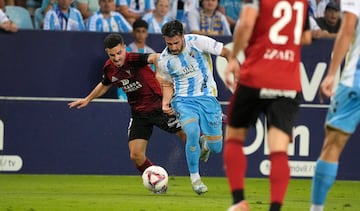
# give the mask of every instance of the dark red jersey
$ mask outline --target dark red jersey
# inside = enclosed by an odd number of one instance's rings
[[[308,6],[307,0],[290,0],[286,1],[272,0],[246,0],[243,7],[250,6],[258,8],[258,15],[254,29],[251,38],[245,51],[246,61],[241,65],[240,72],[240,83],[246,86],[257,88],[264,88],[301,91],[300,74],[301,42],[302,32],[309,27],[307,10]]]
[[[155,110],[161,110],[162,106],[162,97],[161,90],[159,82],[155,79],[155,74],[149,66],[147,61],[149,54],[133,53],[126,53],[126,59],[122,67],[117,67],[112,63],[110,59],[107,60],[103,68],[103,77],[102,84],[107,85],[112,84],[122,89],[126,94],[128,98],[128,102],[130,105],[133,112],[141,112],[139,113],[149,112]]]

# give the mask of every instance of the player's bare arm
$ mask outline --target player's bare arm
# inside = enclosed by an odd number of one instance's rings
[[[87,106],[90,102],[92,100],[103,95],[104,94],[110,89],[111,85],[106,86],[104,85],[100,82],[92,91],[89,95],[82,99],[77,100],[68,104],[69,108],[71,108],[75,107],[78,109],[80,109]]]
[[[158,57],[159,59],[160,55],[159,53],[151,53],[153,54],[149,54],[148,59],[149,60],[147,60],[149,64],[154,64],[156,68],[158,63]]]
[[[238,82],[239,74],[239,60],[238,62],[237,58],[230,58],[227,65],[224,73],[225,75],[225,83],[227,87],[228,88],[232,91],[234,91],[236,88]]]
[[[234,32],[234,41],[233,39],[234,45],[231,56],[234,58],[237,56],[240,51],[244,50],[247,46],[254,29],[258,14],[258,9],[255,8],[250,6],[244,6],[244,8],[243,8]]]
[[[354,34],[355,32],[355,26],[357,21],[357,17],[353,14],[348,12],[344,12],[342,19],[342,23],[336,39],[335,41],[333,53],[333,57],[329,66],[328,72],[322,83],[320,87],[321,97],[330,97],[334,95],[333,87],[334,85],[334,81],[335,75],[339,68],[347,52]]]
[[[161,79],[161,87],[163,96],[162,103],[162,108],[163,112],[168,114],[172,114],[174,113],[173,109],[172,109],[170,104],[174,94],[174,88],[172,83],[167,81],[163,79]]]
[[[239,67],[239,63],[237,59],[238,53],[246,48],[249,40],[252,34],[256,21],[258,14],[258,9],[249,6],[245,6],[242,11],[237,24],[235,28],[234,35],[233,43],[234,43],[233,49],[230,53],[228,60],[228,64],[225,70],[225,82],[227,87],[231,90],[235,90],[237,84]]]
[[[301,41],[301,45],[310,45],[312,41],[312,34],[311,30],[307,30],[302,33]]]
[[[231,51],[228,49],[224,47],[223,47],[222,51],[220,55],[220,56],[224,57],[227,61],[229,61],[231,57]]]
[[[303,45],[310,45],[312,41],[312,31],[310,29],[310,23],[309,16],[307,13],[307,18],[306,18],[303,32],[302,32],[300,44]]]

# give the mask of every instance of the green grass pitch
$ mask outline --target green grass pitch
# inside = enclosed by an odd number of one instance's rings
[[[189,177],[175,176],[169,176],[169,186],[167,194],[156,195],[151,193],[143,187],[140,176],[111,176],[89,175],[34,175],[12,174],[0,174],[0,211],[65,211],[69,210],[84,211],[100,210],[105,211],[119,210],[130,211],[161,211],[165,210],[174,211],[209,211],[226,210],[231,202],[227,181],[224,177],[203,177],[203,182],[209,186],[209,192],[200,196],[196,195],[191,188]],[[360,210],[360,181],[342,181],[338,180],[329,193],[326,210],[331,211],[348,210],[356,211]],[[309,210],[311,179],[292,179],[290,183],[283,208],[284,211],[294,211]],[[269,196],[268,192],[269,188],[267,178],[248,178],[246,182],[246,195],[252,211],[268,211]]]

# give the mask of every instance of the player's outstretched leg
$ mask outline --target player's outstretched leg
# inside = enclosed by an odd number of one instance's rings
[[[336,178],[338,167],[338,163],[334,163],[323,161],[319,159],[316,164],[315,173],[312,180],[312,191],[311,196],[312,204],[310,210],[311,211],[322,211],[324,210],[324,206],[327,194],[329,190],[332,186]]]
[[[234,208],[241,207],[244,205],[238,205],[242,203],[246,204],[245,203],[245,196],[244,192],[245,188],[245,177],[247,166],[247,159],[243,149],[243,140],[236,138],[228,138],[225,142],[223,156],[225,170],[229,185],[233,201],[232,205],[228,210],[240,210]],[[245,207],[241,209],[246,210]]]
[[[287,152],[279,151],[278,152],[274,152],[270,153],[269,157],[271,162],[271,166],[269,178],[270,184],[271,201],[270,208],[271,211],[278,211],[280,210],[284,200],[289,182],[290,180],[290,169],[288,161],[288,157]]]
[[[183,125],[183,128],[186,134],[187,138],[187,140],[185,146],[185,151],[187,163],[190,175],[191,182],[193,190],[199,195],[207,192],[208,190],[207,186],[201,181],[201,178],[199,172],[199,163],[200,153],[201,149],[200,148],[199,139],[200,129],[198,125],[198,122],[194,121],[189,123],[185,125]]]

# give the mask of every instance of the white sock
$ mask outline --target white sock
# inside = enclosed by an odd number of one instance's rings
[[[204,150],[207,151],[209,150],[207,145],[207,141],[205,135],[203,135],[202,134],[201,139],[205,140],[204,146]]]
[[[323,211],[324,209],[324,205],[316,205],[312,204],[310,210],[311,211]]]
[[[198,180],[201,179],[200,176],[200,174],[198,173],[191,173],[190,176],[191,182],[193,183]]]
[[[204,150],[207,151],[209,150],[208,146],[207,142],[208,144],[207,140],[204,145]]]

